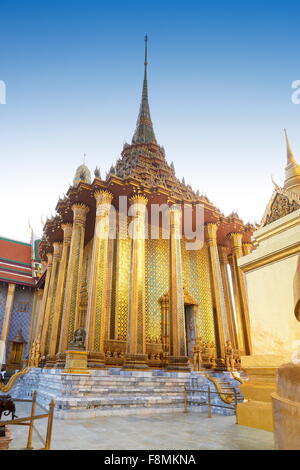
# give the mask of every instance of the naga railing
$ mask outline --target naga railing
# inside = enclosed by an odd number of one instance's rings
[[[224,397],[230,398],[229,406],[212,403],[211,399],[212,399],[211,395],[218,395],[220,398],[220,393],[212,391],[208,385],[207,389],[188,388],[185,384],[184,389],[184,413],[187,413],[189,411],[188,406],[191,405],[203,406],[207,406],[207,413],[209,418],[213,417],[212,416],[212,408],[221,408],[226,409],[233,410],[236,416],[237,404],[238,404],[237,393],[234,388],[232,393],[223,392]],[[192,395],[198,393],[207,394],[207,400],[202,401],[194,395]]]
[[[13,386],[18,378],[26,374],[30,371],[30,367],[27,367],[17,372],[11,376],[7,384],[1,383],[0,381],[0,392],[7,393]]]

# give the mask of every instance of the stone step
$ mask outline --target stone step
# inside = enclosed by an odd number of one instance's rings
[[[155,405],[151,406],[138,406],[130,405],[111,407],[98,407],[87,409],[58,410],[55,411],[55,417],[58,419],[65,419],[72,420],[87,419],[99,417],[114,416],[128,416],[132,415],[139,416],[159,414],[168,413],[182,413],[184,409],[183,404],[178,404],[174,403],[173,405],[163,405],[159,406]]]
[[[104,383],[87,385],[80,383],[76,386],[69,387],[62,384],[50,384],[43,382],[43,389],[45,386],[48,390],[57,391],[61,390],[62,393],[67,393],[72,390],[82,391],[84,390],[88,391],[117,390],[121,389],[130,391],[137,390],[141,391],[146,390],[158,390],[162,392],[167,391],[181,390],[183,393],[184,385],[175,384],[171,386],[165,386],[162,384],[151,384],[147,385],[135,384],[130,385],[126,384],[119,384],[117,387],[113,384],[108,384]],[[25,387],[29,389],[32,387]]]
[[[77,382],[83,384],[88,385],[89,383],[96,384],[96,383],[117,385],[121,383],[125,383],[134,384],[138,383],[143,384],[154,384],[161,383],[171,386],[176,383],[177,384],[184,384],[189,381],[181,379],[167,380],[159,377],[159,378],[154,377],[150,379],[151,378],[139,378],[123,377],[119,378],[113,377],[98,377],[100,376],[92,377],[64,376],[60,376],[54,381],[57,383],[63,382],[64,384]],[[54,384],[53,376],[43,376],[43,382],[48,381]]]
[[[84,390],[84,391],[78,393],[75,395],[87,397],[88,396],[92,396],[96,397],[105,395],[106,396],[115,396],[122,395],[122,396],[126,395],[130,396],[143,395],[148,395],[173,396],[179,396],[183,397],[183,391],[181,390],[177,390],[165,392],[152,390],[143,390],[139,391],[135,390],[131,392],[127,390],[114,390],[107,392],[108,391],[97,392],[91,391],[89,392]]]
[[[63,407],[63,409],[81,408],[100,407],[109,406],[113,407],[117,406],[128,405],[142,406],[155,405],[155,406],[162,405],[183,404],[183,397],[172,397],[168,398],[158,397],[137,396],[135,397],[99,397],[91,399],[85,400],[77,400],[73,398],[69,400],[56,400],[56,407],[58,408]]]
[[[139,386],[133,387],[127,387],[125,386],[117,388],[111,387],[107,387],[92,387],[91,388],[81,387],[78,388],[78,392],[83,393],[81,392],[94,393],[116,393],[120,392],[125,393],[143,393],[147,392],[162,393],[175,393],[173,392],[183,393],[185,388],[176,386],[172,387],[137,387]]]
[[[144,388],[150,388],[148,387],[157,388],[162,388],[160,387],[166,388],[179,387],[183,388],[186,385],[190,385],[187,383],[173,383],[153,382],[155,383],[150,382],[144,383],[146,382],[122,382],[116,383],[104,381],[95,382],[89,383],[80,382],[76,383],[76,386],[85,387],[114,387],[116,388],[120,386],[126,386],[129,388],[135,387]],[[51,384],[54,385],[59,385],[68,386],[68,384]]]

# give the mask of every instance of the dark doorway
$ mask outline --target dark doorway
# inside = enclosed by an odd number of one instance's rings
[[[194,306],[189,304],[185,304],[184,308],[185,310],[185,317],[186,339],[186,346],[187,356],[193,359],[193,347],[195,344],[196,340],[195,325]]]

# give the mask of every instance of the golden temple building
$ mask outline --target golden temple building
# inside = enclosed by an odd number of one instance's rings
[[[65,368],[67,351],[73,348],[75,332],[79,330],[84,337],[88,368],[92,369],[116,366],[131,369],[163,368],[167,370],[187,371],[204,367],[226,370],[229,355],[237,368],[240,356],[251,354],[250,324],[243,273],[238,266],[238,259],[252,250],[251,237],[255,227],[245,223],[234,213],[226,217],[205,196],[201,195],[176,177],[173,164],[167,162],[164,149],[156,141],[149,109],[147,75],[147,43],[146,39],[142,98],[136,127],[131,144],[124,144],[121,156],[103,180],[96,168],[94,180],[85,164],[77,169],[73,184],[68,190],[66,197],[58,200],[55,216],[46,222],[40,248],[40,255],[47,267],[39,282],[33,315],[30,347],[37,350],[38,359],[35,366]],[[199,249],[189,249],[189,237],[179,235],[188,223],[189,216],[194,233],[202,226],[204,237]],[[165,215],[169,218],[170,228],[166,237],[163,221]],[[158,206],[162,209],[154,221],[152,215],[152,209]],[[196,218],[199,206],[203,212],[201,222]]]

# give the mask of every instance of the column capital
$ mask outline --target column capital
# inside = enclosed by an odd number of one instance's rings
[[[239,257],[243,255],[242,247],[242,243],[243,233],[237,232],[232,232],[228,234],[227,233],[227,238],[231,243],[232,251]]]
[[[102,190],[99,190],[94,193],[94,196],[96,200],[96,217],[100,217],[101,219],[109,217],[110,211],[112,207],[111,203],[113,198],[113,194],[111,192]],[[107,226],[107,230],[108,232],[108,228]]]
[[[174,228],[180,228],[181,224],[182,214],[182,209],[180,205],[179,205],[173,204],[175,205],[169,206],[170,221],[171,229]]]
[[[62,249],[63,243],[61,242],[55,241],[57,242],[53,242],[53,259],[56,259],[60,258],[62,253]]]
[[[12,283],[9,283],[8,286],[8,291],[10,294],[14,292],[15,290],[16,285]]]
[[[243,233],[239,232],[231,232],[227,234],[227,238],[232,242],[234,246],[241,246],[242,243]]]
[[[103,204],[111,204],[112,201],[114,196],[113,195],[112,193],[106,190],[98,190],[94,192],[94,197],[96,200],[96,205],[98,208],[98,205]]]
[[[146,206],[148,202],[148,200],[144,195],[140,194],[135,194],[137,195],[133,195],[129,200],[130,204],[137,204]]]
[[[64,233],[64,238],[63,242],[65,243],[69,243],[71,242],[72,230],[73,227],[71,223],[63,223],[61,226],[62,229]]]
[[[210,222],[205,225],[205,230],[206,240],[209,246],[216,246],[217,244],[217,236],[218,224],[214,222]]]
[[[73,222],[75,224],[79,224],[84,225],[86,220],[86,217],[90,209],[89,208],[89,207],[84,204],[80,203],[76,203],[71,206],[74,215]]]
[[[172,213],[180,213],[181,215],[182,211],[181,205],[177,204],[171,204],[173,205],[169,206],[169,212]]]
[[[49,252],[47,253],[46,254],[46,255],[48,263],[48,268],[52,266],[53,258],[53,253]]]

